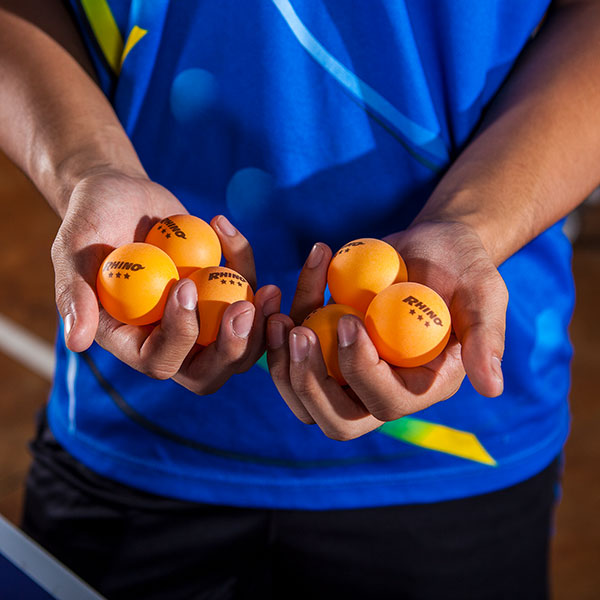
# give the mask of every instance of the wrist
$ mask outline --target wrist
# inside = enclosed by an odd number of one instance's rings
[[[462,228],[466,229],[479,238],[482,246],[497,267],[512,254],[516,249],[511,248],[511,237],[508,231],[502,231],[502,221],[495,207],[486,206],[482,198],[491,197],[483,192],[463,189],[451,194],[443,195],[434,193],[430,199],[414,220],[411,227],[427,223],[444,224],[456,227],[458,231]]]
[[[72,143],[62,145],[61,152],[54,156],[50,153],[34,151],[31,162],[34,181],[61,219],[66,213],[72,193],[76,186],[87,178],[101,173],[120,174],[147,179],[147,176],[131,143],[121,128],[108,126]]]

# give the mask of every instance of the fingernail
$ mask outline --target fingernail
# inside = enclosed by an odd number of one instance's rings
[[[355,342],[357,338],[358,331],[357,326],[353,318],[342,318],[338,323],[338,335],[339,345],[344,348],[349,346]]]
[[[232,328],[235,335],[243,339],[247,338],[249,334],[253,324],[254,316],[254,310],[248,309],[234,318],[232,322]]]
[[[231,237],[236,235],[237,231],[233,225],[229,221],[225,216],[220,216],[217,222],[219,228],[222,232]]]
[[[292,361],[297,362],[301,362],[306,359],[308,355],[309,347],[309,343],[308,339],[305,335],[297,333],[292,333],[290,341],[290,356]]]
[[[492,369],[500,385],[503,388],[504,383],[501,365],[501,361],[497,356],[493,356],[491,361]]]
[[[177,291],[177,299],[179,303],[184,309],[189,310],[195,310],[197,303],[197,294],[196,290],[195,285],[192,281],[187,281],[182,284]]]
[[[71,330],[74,323],[74,318],[73,314],[70,313],[65,316],[64,320],[64,324],[65,340],[67,340],[69,336]]]
[[[315,244],[311,250],[308,257],[306,261],[306,268],[316,268],[321,262],[324,256],[324,250],[319,244]]]
[[[264,317],[267,317],[279,311],[279,306],[280,298],[279,294],[277,294],[269,298],[264,302],[262,309]]]
[[[267,325],[267,340],[270,348],[274,349],[278,349],[284,344],[285,340],[285,328],[282,322],[274,320],[270,320]]]

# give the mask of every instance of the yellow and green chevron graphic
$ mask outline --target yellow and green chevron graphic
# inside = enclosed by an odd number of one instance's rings
[[[473,433],[452,428],[431,422],[411,417],[404,417],[397,420],[386,423],[377,431],[381,433],[410,444],[431,450],[445,453],[476,462],[496,467],[496,462]]]
[[[439,424],[412,417],[405,417],[386,423],[376,431],[380,433],[409,444],[434,451],[441,452],[490,466],[496,466],[496,462],[473,433],[452,428]],[[265,353],[256,364],[268,372],[268,368]]]

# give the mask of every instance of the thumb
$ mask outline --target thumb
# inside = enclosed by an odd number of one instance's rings
[[[89,247],[76,252],[69,248],[59,233],[52,247],[52,260],[55,272],[55,294],[57,307],[64,324],[65,342],[70,351],[79,352],[86,350],[94,340],[98,326],[99,310],[95,289],[96,274],[102,258],[97,251]]]
[[[505,324],[508,295],[506,287],[498,273],[497,277],[489,277],[478,285],[473,285],[468,291],[464,290],[456,294],[451,307],[455,332],[462,346],[462,359],[465,370],[474,388],[481,394],[488,397],[498,397],[503,391],[503,377],[501,367],[501,361],[504,350]]]
[[[308,315],[314,310],[322,306],[324,302],[324,295],[327,284],[327,276],[328,268],[332,255],[331,249],[324,243],[318,242],[315,243],[304,264],[299,276],[294,297],[290,311],[290,316],[297,325],[301,324]]]

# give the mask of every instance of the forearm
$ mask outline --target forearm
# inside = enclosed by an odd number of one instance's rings
[[[41,29],[27,20],[0,8],[0,146],[8,155],[30,178],[59,214],[64,215],[70,192],[77,181],[87,173],[102,169],[116,168],[127,173],[143,174],[143,169],[132,146],[109,103],[94,81],[69,51]],[[68,35],[77,36],[77,30],[70,24],[62,29]]]
[[[526,51],[488,113],[478,134],[462,153],[444,177],[417,218],[417,222],[428,220],[458,221],[473,226],[496,264],[500,263],[579,204],[600,181],[600,2],[573,2],[552,11],[537,37]]]

